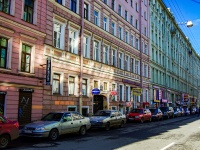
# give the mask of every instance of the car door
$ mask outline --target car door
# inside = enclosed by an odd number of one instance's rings
[[[2,117],[0,115],[0,135],[3,134],[3,133],[6,129],[6,120]]]
[[[117,111],[116,113],[117,119],[117,125],[120,125],[123,119],[123,116],[121,112]]]
[[[74,132],[78,132],[80,129],[80,128],[83,124],[84,123],[83,120],[84,117],[77,112],[72,112],[72,117],[74,125]]]
[[[116,111],[111,111],[110,120],[110,124],[111,126],[115,126],[117,124],[117,120]]]
[[[74,123],[73,122],[71,113],[65,113],[63,116],[61,123],[61,134],[71,133],[74,132]]]

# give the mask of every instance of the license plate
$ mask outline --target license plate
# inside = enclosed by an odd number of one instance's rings
[[[32,133],[32,131],[30,130],[24,130],[24,133]]]
[[[134,118],[129,118],[129,120],[134,120]]]

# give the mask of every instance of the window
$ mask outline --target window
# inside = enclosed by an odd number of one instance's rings
[[[82,94],[83,96],[87,96],[87,79],[83,79],[82,82]]]
[[[120,26],[118,29],[118,36],[121,41],[122,39],[122,28]]]
[[[130,24],[133,25],[133,16],[131,14],[130,20]]]
[[[147,77],[148,77],[148,67],[145,63],[144,65],[144,76]]]
[[[134,1],[130,0],[131,4],[131,7],[133,7],[133,2]]]
[[[135,6],[135,8],[138,13],[138,3],[136,1]]]
[[[125,20],[128,21],[128,13],[125,9]]]
[[[128,86],[126,86],[126,102],[130,101],[130,87]]]
[[[103,84],[104,84],[103,88],[105,89],[102,90],[107,91],[108,91],[108,82],[104,82]]]
[[[21,71],[24,72],[30,72],[31,58],[31,47],[27,45],[23,44],[22,45],[22,49],[21,64]]]
[[[93,56],[94,60],[99,61],[100,61],[99,56],[100,52],[99,47],[99,42],[98,41],[94,41],[94,51]]]
[[[60,49],[64,49],[64,43],[65,29],[65,25],[62,23],[56,20],[54,20],[54,22],[53,29],[54,27],[53,36],[53,46]]]
[[[69,76],[69,88],[68,86],[69,90],[69,95],[75,95],[75,77],[71,76]]]
[[[115,66],[116,66],[116,50],[113,49],[112,52],[112,65]]]
[[[121,53],[119,53],[119,68],[122,69],[123,69],[123,54]]]
[[[115,10],[115,0],[112,0],[111,6],[112,10]]]
[[[0,37],[0,68],[6,68],[7,57],[8,47],[8,40],[4,38]]]
[[[89,58],[90,56],[90,38],[86,36],[84,36],[83,40],[84,48],[83,57]]]
[[[112,30],[111,33],[112,31],[112,35],[116,35],[115,30],[115,23],[113,21],[111,26]]]
[[[103,57],[103,63],[108,64],[109,64],[109,53],[108,46],[104,46],[103,49],[103,55],[104,59]]]
[[[135,64],[134,59],[135,58],[131,58],[131,72],[134,73],[134,71],[135,65],[133,64]]]
[[[70,9],[74,12],[77,13],[77,0],[71,0],[71,5]]]
[[[125,41],[127,44],[129,40],[128,39],[129,35],[127,31],[125,33]]]
[[[130,42],[131,46],[134,46],[134,38],[132,34],[131,37],[130,41],[131,43]]]
[[[54,73],[53,76],[53,87],[52,85],[53,94],[60,94],[60,74],[58,74]]]
[[[119,100],[122,101],[123,101],[124,92],[122,91],[124,91],[123,86],[124,85],[119,85]]]
[[[70,30],[69,33],[69,50],[71,53],[78,54],[78,31]]]
[[[103,29],[106,31],[108,31],[108,20],[105,16],[103,19]]]
[[[89,20],[89,7],[87,3],[84,3],[84,18],[87,20]]]
[[[136,18],[135,26],[137,30],[138,28],[138,20]]]
[[[148,28],[144,27],[144,35],[148,36],[147,35],[147,29]]]
[[[135,72],[136,74],[140,74],[139,71],[139,61],[136,60],[135,63]]]
[[[0,0],[0,11],[4,12],[5,13],[10,14],[10,7],[11,5],[10,0]]]
[[[140,39],[136,38],[136,43],[135,41],[136,47],[136,49],[140,50],[139,49],[139,40]]]
[[[147,20],[147,14],[145,10],[144,15],[144,19]]]
[[[122,15],[122,10],[121,5],[118,5],[118,13],[121,17]]]
[[[148,54],[148,48],[146,43],[144,46],[144,53],[147,54]]]
[[[130,58],[127,54],[125,57],[125,70],[128,71],[130,70]]]
[[[94,81],[94,88],[99,88],[99,82],[95,80]]]
[[[62,4],[62,1],[64,0],[56,0],[56,2],[59,2],[57,3]]]
[[[25,0],[24,3],[24,11],[23,20],[30,23],[33,23],[33,19],[34,9],[34,0]]]
[[[104,3],[107,4],[107,0],[103,0]]]
[[[98,26],[99,26],[99,12],[95,10],[94,13],[94,24]]]

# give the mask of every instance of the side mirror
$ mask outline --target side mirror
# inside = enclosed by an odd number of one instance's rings
[[[111,115],[111,118],[115,117],[113,116],[115,115]]]

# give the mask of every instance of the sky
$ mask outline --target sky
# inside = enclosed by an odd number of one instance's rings
[[[167,8],[170,8],[170,10],[174,16],[176,20],[186,37],[188,37],[190,42],[192,45],[192,46],[199,56],[200,56],[200,0],[163,0]],[[183,23],[188,21],[192,21],[193,25],[193,26],[189,28]]]

